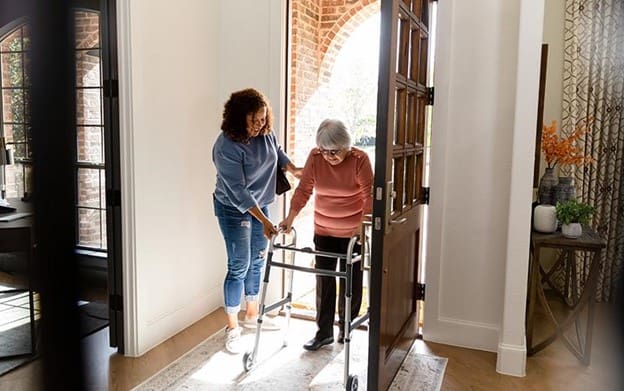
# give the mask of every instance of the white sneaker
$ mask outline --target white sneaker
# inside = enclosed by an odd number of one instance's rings
[[[264,315],[262,325],[262,330],[281,330],[281,325],[273,319]],[[251,328],[256,329],[257,327],[257,317],[249,318],[245,317],[243,322],[243,326],[247,328]]]
[[[225,347],[228,352],[235,354],[241,353],[243,350],[243,346],[241,338],[242,328],[237,326],[236,328],[230,329],[225,330],[226,334]]]

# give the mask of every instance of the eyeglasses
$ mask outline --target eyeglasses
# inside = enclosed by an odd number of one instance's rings
[[[319,148],[320,153],[326,156],[332,156],[332,157],[337,155],[343,150],[339,149],[330,149],[326,150],[326,149]]]

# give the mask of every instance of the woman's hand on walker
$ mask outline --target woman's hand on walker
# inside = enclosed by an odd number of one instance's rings
[[[292,229],[292,225],[294,217],[288,216],[288,217],[278,224],[280,231],[281,231],[285,233],[290,233],[291,229]]]
[[[277,235],[279,232],[276,226],[275,227],[271,221],[268,221],[263,224],[263,232],[265,237],[270,240],[273,236]]]

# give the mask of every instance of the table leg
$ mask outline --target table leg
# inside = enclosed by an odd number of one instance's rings
[[[533,352],[533,340],[534,320],[534,316],[536,301],[536,290],[539,283],[540,266],[539,261],[540,247],[533,247],[532,256],[532,261],[529,262],[530,267],[529,268],[530,275],[529,284],[529,300],[527,314],[526,338],[527,348],[527,352],[530,356]]]

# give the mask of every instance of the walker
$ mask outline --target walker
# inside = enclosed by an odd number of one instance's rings
[[[338,277],[346,280],[345,293],[345,306],[344,347],[345,356],[344,375],[345,390],[358,390],[358,376],[349,374],[349,366],[351,331],[369,319],[369,309],[361,316],[351,320],[351,314],[352,278],[354,263],[359,262],[364,271],[371,268],[364,265],[362,254],[354,254],[353,249],[358,239],[357,235],[351,239],[346,254],[316,251],[308,247],[296,248],[296,233],[293,228],[290,235],[292,239],[290,243],[285,243],[287,234],[276,235],[274,239],[270,241],[267,259],[261,291],[254,347],[252,351],[244,353],[243,364],[245,371],[250,371],[256,363],[263,319],[265,314],[285,305],[286,309],[286,322],[284,335],[287,336],[291,312],[293,277],[293,271],[300,271],[325,276]],[[346,259],[346,272],[324,270],[294,265],[295,255],[298,252],[335,258],[339,259]],[[270,276],[271,266],[289,270],[289,276],[288,291],[286,296],[272,304],[265,305],[266,294]],[[291,263],[277,262],[273,261],[273,254],[275,249],[285,251],[292,251]],[[368,243],[366,239],[362,245],[362,252],[366,259],[370,253]],[[285,337],[282,346],[285,347],[289,344]],[[277,243],[278,236],[282,236],[282,241]]]

